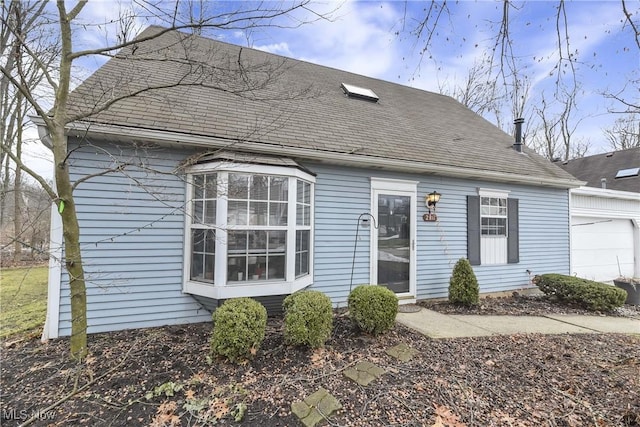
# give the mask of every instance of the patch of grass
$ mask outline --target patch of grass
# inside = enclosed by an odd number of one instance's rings
[[[27,268],[3,269],[0,275],[0,338],[4,339],[13,335],[27,332],[43,326],[46,314],[48,267],[29,267]]]

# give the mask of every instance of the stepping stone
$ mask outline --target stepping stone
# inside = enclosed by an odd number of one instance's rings
[[[366,386],[386,372],[384,369],[377,366],[370,362],[366,361],[362,361],[357,363],[354,367],[346,369],[343,373],[343,375],[361,385]]]
[[[321,387],[320,389],[309,396],[303,401],[295,402],[291,404],[291,410],[293,414],[297,416],[306,427],[314,427],[315,425],[329,417],[332,413],[342,408],[340,402],[325,389]]]
[[[387,354],[398,359],[403,362],[406,362],[413,358],[415,355],[419,353],[418,350],[416,350],[404,343],[401,343],[397,345],[386,350]]]

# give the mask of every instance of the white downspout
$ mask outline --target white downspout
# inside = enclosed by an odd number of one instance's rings
[[[640,217],[632,219],[632,223],[634,228],[633,234],[634,246],[634,271],[633,275],[635,279],[640,277]]]
[[[41,339],[43,342],[52,338],[58,338],[59,334],[60,291],[62,267],[62,243],[63,237],[62,222],[55,203],[52,203],[51,209],[50,228],[49,257],[48,285],[47,306],[47,310],[45,322]],[[51,147],[51,142],[45,126],[38,126],[38,131],[40,139],[46,147]],[[53,185],[55,191],[55,179]]]

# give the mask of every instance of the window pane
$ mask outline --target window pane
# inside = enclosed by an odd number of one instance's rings
[[[295,273],[296,277],[309,273],[309,247],[310,231],[306,230],[298,230],[296,233],[296,250],[295,269]]]
[[[236,254],[240,253],[242,254],[246,254],[247,246],[247,231],[229,231],[227,240],[228,252]]]
[[[269,216],[269,225],[274,226],[287,226],[287,214],[288,212],[287,203],[281,203],[275,202],[277,203],[271,202],[269,207],[270,211]]]
[[[211,199],[215,199],[217,196],[217,178],[215,174],[209,174],[205,176],[205,187],[204,198]]]
[[[227,221],[229,225],[247,225],[247,201],[229,201],[228,206]]]
[[[300,180],[298,180],[297,183],[297,199],[296,199],[298,203],[310,204],[310,187],[311,189],[310,183]]]
[[[301,258],[300,263],[301,269],[299,273],[296,275],[301,275],[308,274],[309,272],[309,253],[307,252],[302,252],[300,255]]]
[[[201,253],[197,253],[193,252],[191,260],[191,272],[190,279],[200,281],[204,280],[204,255]]]
[[[270,188],[270,200],[275,201],[287,201],[288,197],[288,178],[280,177],[271,177]]]
[[[246,269],[247,257],[245,256],[228,256],[228,273],[227,280],[230,282],[235,282],[242,281],[246,280],[247,274],[247,267]]]
[[[284,279],[285,277],[285,256],[269,256],[267,262],[267,280]]]
[[[247,234],[249,238],[249,253],[256,254],[262,254],[266,253],[267,237],[267,231],[248,231]]]
[[[303,224],[304,218],[304,210],[305,206],[301,204],[297,203],[296,208],[296,225],[305,225]]]
[[[249,257],[248,274],[249,274],[248,278],[253,281],[260,280],[267,280],[267,273],[266,269],[267,263],[267,257],[263,256],[257,256],[255,257]]]
[[[304,213],[304,217],[303,219],[304,225],[310,225],[310,209],[307,207],[306,206]]]
[[[497,236],[506,236],[506,218],[490,218],[482,218],[481,223],[481,231],[482,235]]]
[[[203,190],[204,184],[204,176],[202,175],[194,175],[193,180],[194,193],[193,198],[196,199],[202,199],[204,194]]]
[[[229,173],[228,198],[233,199],[248,199],[248,185],[249,175],[245,175]]]
[[[215,261],[215,230],[206,230],[194,229],[192,232],[192,245],[191,268],[191,280],[203,281],[213,283],[214,279]]]
[[[250,220],[249,225],[267,225],[267,218],[268,202],[250,202],[250,208],[249,206],[250,216]]]
[[[204,258],[205,262],[204,277],[204,281],[205,281],[213,283],[214,279],[214,274],[215,256],[213,255],[205,255]]]
[[[310,231],[306,230],[302,231],[300,231],[296,232],[300,235],[299,245],[299,249],[296,250],[300,251],[309,251]]]
[[[215,225],[216,221],[216,199],[212,199],[214,200],[206,200],[205,203],[205,208],[204,221],[206,224],[210,224]]]
[[[202,223],[203,219],[203,202],[200,200],[195,200],[193,204],[193,222],[196,223]]]
[[[269,181],[269,177],[260,175],[252,175],[252,181],[250,195],[250,199],[255,200],[268,200]]]
[[[204,235],[206,230],[202,230],[196,229],[192,231],[192,248],[193,252],[204,252],[205,245],[204,242]]]
[[[268,231],[269,238],[268,245],[268,254],[279,253],[284,253],[286,249],[286,231]]]

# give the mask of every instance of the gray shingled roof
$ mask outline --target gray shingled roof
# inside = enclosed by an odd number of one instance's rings
[[[73,91],[70,102],[75,112],[86,112],[115,96],[136,92],[150,85],[155,87],[168,86],[179,81],[182,85],[143,92],[115,103],[106,110],[84,119],[93,123],[124,126],[139,129],[168,131],[237,141],[233,147],[242,150],[242,141],[344,154],[345,158],[360,159],[370,157],[405,160],[424,163],[511,174],[549,180],[569,180],[574,179],[560,168],[525,147],[523,155],[512,148],[513,138],[450,97],[351,73],[196,36],[171,31],[161,36],[124,49]],[[378,102],[350,98],[343,93],[341,82],[373,90],[380,97]],[[163,30],[159,27],[149,27],[140,35],[139,39]]]
[[[601,154],[575,159],[562,164],[561,167],[573,175],[580,180],[587,182],[586,186],[601,188],[602,184],[601,180],[606,178],[606,188],[614,190],[627,191],[640,193],[640,175],[621,178],[616,178],[618,171],[627,169],[640,168],[640,147],[625,150]]]

